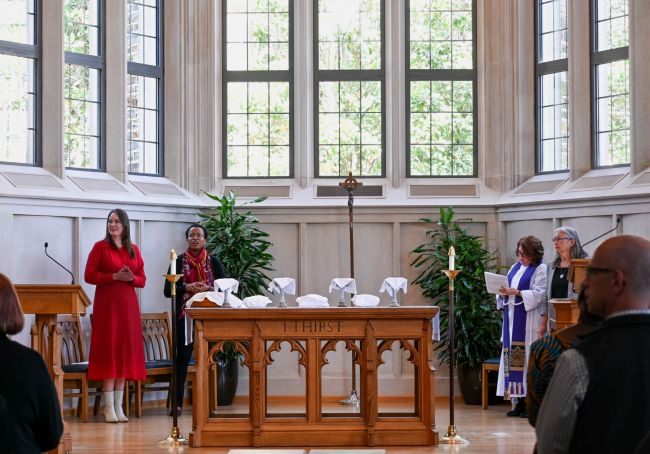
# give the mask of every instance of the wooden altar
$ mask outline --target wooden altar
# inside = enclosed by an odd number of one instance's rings
[[[193,429],[190,435],[190,446],[276,447],[285,446],[379,446],[438,445],[438,433],[435,426],[434,369],[429,365],[432,337],[431,320],[438,311],[438,307],[408,307],[384,307],[362,308],[357,307],[313,309],[295,308],[235,309],[215,308],[194,308],[186,310],[195,321],[195,345],[196,375],[193,396]],[[297,352],[299,364],[306,370],[306,411],[304,415],[274,415],[267,412],[267,368],[273,361],[271,353],[278,350],[282,342],[289,343],[292,351]],[[233,418],[217,417],[211,409],[215,391],[210,378],[214,372],[216,355],[230,339],[243,357],[242,363],[249,369],[249,412],[245,417]],[[344,342],[360,372],[359,411],[356,415],[347,414],[335,415],[323,413],[321,369],[328,363],[326,356],[339,342]],[[395,341],[407,352],[414,367],[415,394],[414,413],[401,415],[378,412],[378,368],[382,363],[382,354],[390,349]]]
[[[91,304],[81,285],[51,284],[16,284],[15,287],[24,313],[36,315],[35,323],[31,329],[31,338],[32,348],[42,354],[55,386],[61,408],[63,412],[63,371],[61,365],[61,331],[57,323],[57,316],[62,314],[77,315],[85,315],[87,306]],[[64,431],[58,448],[50,452],[61,454],[72,451],[72,438],[64,421]]]

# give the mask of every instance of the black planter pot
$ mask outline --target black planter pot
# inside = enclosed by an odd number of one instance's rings
[[[480,405],[482,396],[481,393],[481,365],[471,368],[467,366],[462,366],[457,368],[458,379],[464,401],[468,405]],[[488,404],[493,405],[503,403],[503,397],[496,396],[495,389],[498,376],[495,372],[494,374],[488,374]]]
[[[217,369],[217,405],[222,406],[232,405],[237,390],[238,380],[238,359],[237,357],[224,361],[217,359],[218,368]]]

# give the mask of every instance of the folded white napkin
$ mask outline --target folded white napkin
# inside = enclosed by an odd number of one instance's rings
[[[244,307],[251,308],[263,308],[272,302],[268,297],[261,295],[255,295],[244,298],[243,303]]]
[[[334,290],[341,290],[348,293],[357,293],[356,286],[356,281],[352,278],[335,278],[331,280],[329,288],[330,294]]]
[[[327,298],[320,295],[314,294],[309,294],[296,298],[296,303],[297,301],[299,307],[308,308],[318,308],[329,307],[329,303]]]
[[[407,293],[408,282],[406,278],[400,277],[388,277],[384,279],[384,280],[378,292],[387,292],[392,299],[400,289],[403,289],[404,293]]]
[[[279,278],[276,278],[272,280],[267,290],[272,293],[275,291],[283,291],[289,294],[295,294],[296,287],[295,283],[295,279],[288,277],[283,277]]]
[[[369,294],[356,294],[351,300],[353,305],[361,307],[373,307],[378,305],[380,300],[377,296]]]
[[[208,292],[203,292],[194,294],[186,303],[186,307],[189,308],[193,302],[197,301],[201,301],[207,299],[213,302],[219,306],[223,306],[224,296],[225,295],[223,292],[212,291]],[[242,300],[237,297],[233,295],[229,295],[228,300],[232,307],[243,307]]]
[[[239,283],[236,279],[228,278],[221,278],[223,279],[218,279],[214,281],[214,287],[219,289],[224,292],[228,290],[235,294],[238,290]]]

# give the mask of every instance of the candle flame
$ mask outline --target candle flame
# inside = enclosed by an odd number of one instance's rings
[[[175,260],[177,259],[177,255],[174,249],[172,249],[170,255],[170,260]]]
[[[456,255],[455,250],[453,246],[452,245],[449,249],[448,254],[450,256],[454,256]]]

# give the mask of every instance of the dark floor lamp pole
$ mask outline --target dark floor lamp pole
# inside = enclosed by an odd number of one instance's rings
[[[450,376],[450,389],[449,394],[450,416],[450,421],[447,433],[439,439],[441,444],[464,444],[470,442],[457,433],[454,418],[454,382],[455,360],[455,311],[454,307],[455,299],[455,288],[454,284],[456,276],[461,272],[458,270],[454,270],[454,259],[455,253],[452,245],[449,251],[450,261],[449,259],[450,270],[443,270],[443,272],[449,279],[449,292],[448,321],[449,329],[448,340],[450,360],[449,368]]]
[[[173,421],[170,435],[157,443],[158,445],[175,446],[188,445],[187,439],[181,435],[178,425],[177,402],[177,354],[176,307],[176,283],[182,275],[175,273],[176,253],[172,249],[170,260],[174,267],[170,269],[170,273],[164,276],[171,285],[171,315],[172,323],[169,325],[172,333],[172,343],[171,348],[172,366],[171,395],[170,399],[171,403]]]

